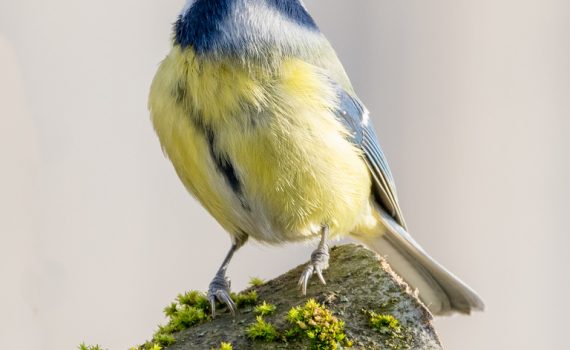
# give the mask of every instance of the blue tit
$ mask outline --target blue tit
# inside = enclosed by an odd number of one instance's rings
[[[328,267],[328,241],[335,238],[353,236],[386,258],[392,267],[411,287],[419,289],[419,297],[435,315],[469,312],[483,309],[483,303],[474,291],[430,257],[408,233],[398,200],[394,180],[384,154],[379,145],[369,113],[357,96],[335,52],[300,0],[188,0],[174,26],[172,50],[160,65],[152,84],[149,100],[151,119],[163,149],[186,188],[230,234],[233,245],[209,287],[208,296],[214,310],[216,300],[226,304],[232,312],[236,308],[230,297],[230,284],[226,271],[233,254],[250,238],[260,242],[274,244],[321,239],[299,281],[300,288],[305,294],[310,277],[315,274],[324,283],[323,271]]]

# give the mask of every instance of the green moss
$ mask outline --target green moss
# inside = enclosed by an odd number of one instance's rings
[[[380,314],[373,312],[368,312],[369,320],[371,326],[384,336],[384,342],[387,347],[394,350],[409,349],[412,339],[411,335],[407,332],[401,324],[400,321],[393,316],[388,314]]]
[[[168,319],[167,324],[160,326],[153,336],[152,340],[134,349],[143,350],[156,350],[156,346],[161,348],[171,345],[175,342],[174,334],[189,328],[197,324],[211,320],[210,316],[211,312],[210,303],[207,297],[204,293],[197,291],[190,291],[183,294],[179,294],[174,302],[164,308],[164,313]],[[258,296],[254,290],[247,293],[236,294],[232,293],[232,298],[238,308],[256,305]],[[81,348],[81,350],[102,350],[97,348]],[[219,303],[216,305],[221,308],[226,306]]]
[[[209,301],[204,293],[197,291],[190,291],[186,293],[178,295],[177,300],[178,304],[181,306],[185,305],[190,307],[194,307],[205,311],[209,311],[210,307]]]
[[[246,331],[246,335],[252,340],[262,341],[267,342],[272,342],[279,339],[279,334],[275,327],[271,324],[263,320],[262,316],[257,316],[256,322],[247,327]]]
[[[380,333],[387,334],[395,332],[397,333],[401,332],[401,327],[400,323],[394,316],[386,314],[378,314],[374,312],[369,312],[370,319],[370,323],[372,327],[380,331]]]
[[[163,348],[160,344],[152,342],[146,342],[146,343],[140,346],[131,348],[130,350],[162,350]]]
[[[233,348],[232,344],[228,343],[222,342],[220,346],[219,350],[233,350]]]
[[[170,318],[176,314],[178,310],[178,305],[176,302],[172,302],[171,304],[166,307],[165,307],[163,311],[166,316]]]
[[[175,339],[172,335],[163,333],[156,333],[154,337],[154,342],[163,347],[166,347],[175,343]]]
[[[258,305],[254,308],[254,313],[257,315],[261,316],[265,316],[273,314],[276,310],[276,306],[272,304],[269,304],[264,301],[262,304]]]
[[[175,343],[175,339],[173,334],[189,328],[199,323],[205,322],[210,319],[210,305],[208,299],[203,293],[196,291],[190,291],[186,293],[178,295],[175,301],[164,308],[164,313],[168,319],[168,323],[159,327],[155,333],[151,341],[147,342],[143,345],[135,349],[141,350],[159,350]]]
[[[295,307],[290,310],[287,316],[287,320],[292,324],[292,328],[287,331],[286,338],[294,338],[300,336],[309,339],[309,348],[313,350],[334,350],[339,348],[339,346],[345,346],[349,347],[353,344],[347,338],[344,332],[344,322],[335,317],[332,312],[311,298],[304,306]]]
[[[189,306],[184,306],[171,318],[168,329],[171,333],[178,332],[189,328],[208,319],[208,317],[204,310],[195,307]]]
[[[256,291],[251,291],[247,293],[234,294],[233,292],[231,296],[237,307],[240,308],[247,306],[252,306],[256,304],[258,299],[258,296]]]
[[[210,309],[209,301],[204,294],[197,291],[191,291],[184,294],[179,294],[176,300],[164,309],[164,313],[168,317],[169,321],[166,326],[160,326],[153,339],[156,342],[163,345],[171,345],[165,343],[171,341],[173,337],[162,337],[162,335],[170,335],[188,328],[194,325],[205,321],[209,319]]]
[[[79,350],[104,350],[98,345],[90,346],[86,345],[84,344],[86,343],[81,343],[78,347]]]
[[[257,287],[262,285],[266,282],[262,279],[257,277],[251,277],[249,283],[249,285],[253,287]]]

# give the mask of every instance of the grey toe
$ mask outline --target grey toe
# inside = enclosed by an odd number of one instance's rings
[[[230,312],[235,316],[236,306],[234,302],[231,297],[230,290],[230,286],[231,284],[230,279],[222,275],[217,275],[210,284],[208,292],[208,299],[210,302],[212,317],[214,318],[216,314],[216,301],[226,305]]]
[[[322,284],[326,285],[326,281],[323,275],[323,271],[328,268],[329,264],[329,250],[328,245],[324,244],[311,254],[311,260],[301,275],[298,283],[299,287],[304,295],[306,295],[308,285],[310,278],[313,274],[317,274],[318,278]]]

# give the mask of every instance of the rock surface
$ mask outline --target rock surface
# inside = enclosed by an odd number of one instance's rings
[[[324,274],[328,285],[321,285],[317,277],[313,276],[310,283],[307,296],[303,296],[298,290],[297,283],[305,265],[300,266],[260,286],[250,288],[244,292],[255,290],[258,294],[258,303],[265,301],[278,307],[273,315],[263,317],[267,322],[271,322],[278,330],[285,329],[289,326],[285,318],[289,310],[293,307],[305,304],[309,299],[313,298],[332,311],[337,318],[345,322],[346,335],[353,343],[352,349],[443,349],[431,322],[432,316],[422,303],[412,294],[407,286],[392,272],[387,263],[373,252],[361,246],[350,244],[331,248],[330,268]],[[257,319],[251,307],[244,307],[238,311],[235,318],[223,308],[214,320],[196,325],[175,335],[176,342],[164,350],[177,350],[198,349],[202,350],[219,349],[221,342],[231,343],[234,350],[251,349],[308,349],[308,343],[302,340],[278,341],[269,343],[249,340],[244,330]],[[393,315],[399,322],[402,330],[397,334],[392,334],[388,331],[380,331],[371,327],[368,310],[384,315]]]

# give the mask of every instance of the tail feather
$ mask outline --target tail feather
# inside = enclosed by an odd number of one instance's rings
[[[457,312],[469,315],[471,311],[481,311],[485,308],[482,300],[473,290],[427,254],[421,247],[409,234],[388,215],[380,211],[386,230],[384,234],[377,237],[357,237],[373,250],[385,257],[394,271],[399,275],[413,288],[419,289],[419,297],[434,315],[447,315]]]

